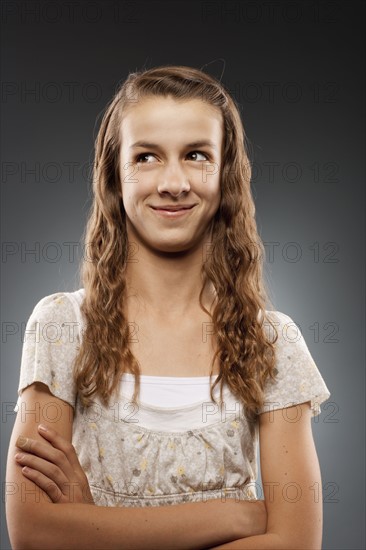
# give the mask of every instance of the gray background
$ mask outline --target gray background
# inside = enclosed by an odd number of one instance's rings
[[[291,316],[297,322],[332,396],[312,424],[322,473],[324,508],[323,549],[360,549],[365,547],[364,526],[364,276],[364,65],[364,2],[319,1],[301,2],[274,1],[242,2],[188,1],[108,2],[74,2],[5,2],[1,3],[3,28],[2,95],[2,355],[1,378],[2,421],[1,472],[3,487],[1,549],[10,549],[4,514],[4,484],[7,449],[14,420],[24,326],[35,304],[48,293],[79,288],[77,269],[82,250],[79,244],[90,202],[88,167],[93,159],[93,145],[103,108],[130,70],[170,63],[201,67],[223,80],[239,103],[254,162],[253,188],[259,230],[267,249],[267,277],[275,308]]]

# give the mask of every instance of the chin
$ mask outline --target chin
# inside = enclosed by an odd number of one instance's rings
[[[164,254],[173,254],[177,255],[182,254],[190,250],[191,246],[189,245],[181,246],[183,245],[173,245],[166,244],[166,245],[156,246],[155,245],[154,250],[159,253],[160,252]]]
[[[172,241],[168,242],[159,242],[158,239],[154,242],[149,242],[148,244],[151,249],[156,252],[167,253],[177,253],[175,254],[183,253],[191,249],[194,245],[190,242],[176,242]]]

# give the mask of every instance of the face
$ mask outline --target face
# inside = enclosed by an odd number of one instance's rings
[[[126,214],[126,227],[129,241],[162,252],[181,252],[200,245],[207,236],[211,221],[218,208],[221,196],[220,185],[220,174],[223,134],[222,112],[198,99],[181,102],[169,97],[148,97],[137,103],[125,113],[121,126],[120,176],[121,182],[121,194]],[[190,207],[175,214],[171,211],[160,209]]]

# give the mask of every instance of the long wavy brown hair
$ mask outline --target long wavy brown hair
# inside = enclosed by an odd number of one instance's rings
[[[169,96],[181,101],[199,99],[221,111],[224,123],[223,159],[221,169],[221,203],[211,222],[212,240],[210,253],[203,261],[201,271],[203,283],[199,298],[200,307],[210,315],[217,348],[211,366],[211,376],[217,355],[219,359],[219,375],[210,389],[211,400],[217,405],[213,392],[214,387],[220,382],[220,400],[225,382],[242,402],[248,420],[255,421],[259,410],[264,404],[264,383],[268,377],[275,378],[275,343],[278,337],[277,332],[266,311],[270,301],[263,275],[264,247],[258,234],[255,218],[255,207],[250,188],[251,168],[247,150],[247,141],[237,104],[220,81],[196,68],[166,65],[129,74],[105,109],[95,144],[95,159],[93,167],[93,202],[83,237],[86,253],[80,267],[80,277],[86,293],[81,308],[86,323],[78,354],[74,364],[74,377],[82,403],[88,407],[96,394],[105,406],[109,406],[111,397],[118,395],[122,374],[128,370],[135,375],[135,387],[132,401],[137,404],[136,398],[140,395],[140,365],[129,348],[130,328],[122,306],[126,293],[126,267],[128,259],[128,244],[126,230],[126,216],[120,190],[119,160],[121,145],[121,116],[139,100],[153,96]],[[213,285],[216,295],[216,303],[211,315],[202,305],[202,293],[207,282]],[[269,338],[266,329],[270,324],[274,338]]]

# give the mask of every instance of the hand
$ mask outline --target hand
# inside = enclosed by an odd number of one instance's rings
[[[16,458],[16,462],[21,466],[27,466],[26,470],[22,470],[22,474],[36,484],[49,496],[53,503],[78,503],[95,504],[90,489],[87,477],[80,464],[75,449],[71,443],[66,440],[55,430],[47,427],[47,431],[43,431],[38,427],[39,432],[51,445],[29,438],[21,446],[18,439],[15,445],[21,449],[21,458]]]

